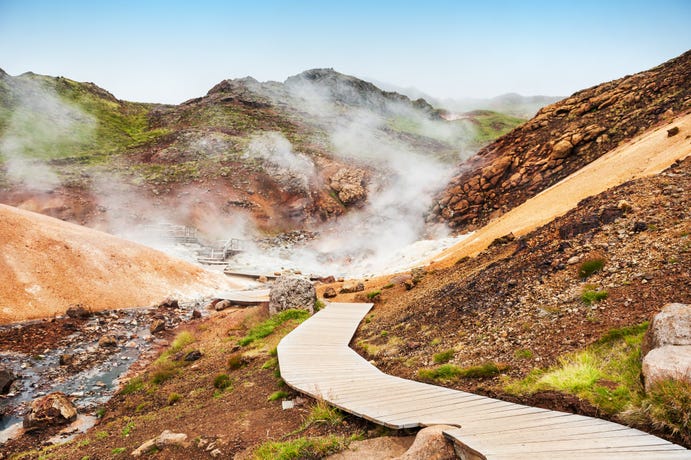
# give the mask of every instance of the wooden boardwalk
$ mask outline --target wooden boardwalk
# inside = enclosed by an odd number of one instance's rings
[[[641,431],[599,419],[520,405],[387,375],[357,354],[348,345],[360,322],[371,308],[372,304],[332,303],[296,328],[278,344],[278,356],[281,374],[286,383],[296,390],[324,400],[343,410],[385,426],[398,429],[444,424],[460,427],[443,433],[455,443],[462,459],[552,459],[560,457],[568,459],[691,459],[691,451]]]

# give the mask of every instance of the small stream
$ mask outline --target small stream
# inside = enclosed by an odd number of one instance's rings
[[[164,345],[166,341],[153,337],[149,330],[152,321],[157,318],[166,322],[166,328],[171,328],[189,319],[195,309],[204,313],[201,302],[180,304],[178,308],[149,308],[99,312],[82,322],[73,333],[60,339],[57,346],[34,355],[0,349],[0,368],[5,368],[19,377],[12,385],[8,394],[0,396],[0,446],[9,440],[22,434],[22,421],[33,399],[57,391],[67,394],[76,406],[79,414],[78,420],[65,430],[66,434],[58,441],[64,441],[79,431],[84,431],[95,424],[97,409],[108,401],[118,388],[119,380],[129,369],[131,365],[157,345]],[[100,346],[99,341],[105,334],[117,339],[117,346]],[[29,327],[37,322],[28,322],[1,326],[0,329]],[[55,327],[60,327],[60,321],[67,321],[67,318],[57,318]]]

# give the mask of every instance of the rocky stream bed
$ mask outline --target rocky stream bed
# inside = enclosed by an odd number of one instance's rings
[[[172,300],[165,300],[159,306],[92,313],[79,305],[71,308],[66,315],[44,320],[25,322],[0,326],[0,417],[0,446],[24,432],[23,421],[34,399],[56,392],[65,393],[75,405],[78,413],[77,422],[69,425],[55,436],[54,440],[63,440],[92,426],[99,414],[99,408],[113,395],[120,382],[136,361],[140,364],[157,353],[156,349],[169,343],[161,337],[165,331],[193,317],[202,317],[204,301],[182,303]]]

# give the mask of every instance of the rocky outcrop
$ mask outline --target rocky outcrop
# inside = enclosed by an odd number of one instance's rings
[[[282,311],[289,309],[302,309],[314,314],[314,306],[316,299],[316,291],[312,283],[307,278],[300,276],[286,276],[284,275],[277,278],[271,288],[269,296],[269,311],[270,315],[274,315]]]
[[[341,168],[332,176],[329,179],[331,189],[336,193],[340,201],[346,206],[355,204],[366,200],[367,196],[367,192],[365,186],[365,175],[364,171],[357,169],[345,168]]]
[[[653,317],[643,342],[642,349],[643,359],[642,372],[646,390],[650,389],[656,382],[672,379],[681,379],[691,381],[691,305],[678,303],[671,303],[664,306],[662,310]]]
[[[682,111],[688,110],[691,99],[691,51],[653,69],[578,92],[564,100],[541,109],[535,117],[483,149],[473,158],[460,166],[458,173],[437,197],[428,217],[428,221],[442,221],[459,231],[472,229],[507,211],[601,156],[623,142]]]
[[[77,418],[77,412],[76,408],[70,399],[64,393],[56,392],[34,400],[31,404],[29,413],[25,417],[23,423],[23,427],[28,431],[41,429],[52,426],[70,423]]]

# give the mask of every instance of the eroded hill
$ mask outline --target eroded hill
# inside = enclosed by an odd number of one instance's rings
[[[541,109],[533,119],[486,147],[468,161],[461,164],[457,173],[443,192],[439,194],[428,218],[432,221],[443,221],[459,232],[473,229],[502,214],[601,156],[623,142],[652,127],[691,109],[691,51],[652,69],[577,92],[569,98]]]
[[[0,324],[31,319],[45,318],[63,313],[71,306],[78,304],[91,311],[154,305],[169,296],[193,299],[240,287],[221,274],[209,272],[197,266],[170,257],[158,251],[97,231],[38,214],[0,205],[0,239],[2,246],[0,257]]]

